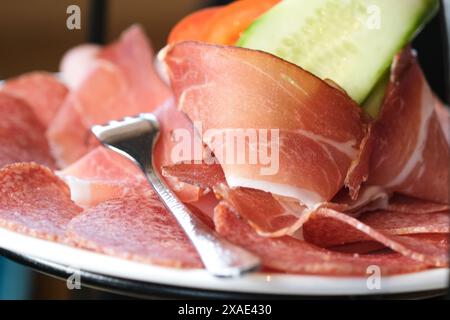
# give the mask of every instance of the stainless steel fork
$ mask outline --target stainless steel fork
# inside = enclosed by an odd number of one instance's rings
[[[160,129],[158,121],[153,114],[142,114],[136,117],[127,117],[120,121],[112,121],[103,126],[98,125],[93,127],[92,131],[103,145],[133,161],[144,173],[147,179],[169,211],[173,214],[197,250],[207,270],[216,277],[237,277],[260,268],[260,259],[249,252],[222,239],[195,216],[190,211],[165,184],[159,177],[153,165],[153,150],[159,136]]]

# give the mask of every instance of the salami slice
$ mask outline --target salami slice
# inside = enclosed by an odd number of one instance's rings
[[[265,267],[280,271],[292,273],[351,276],[360,275],[367,275],[368,267],[374,265],[378,266],[383,274],[394,274],[418,271],[427,268],[424,264],[395,253],[391,254],[369,255],[358,255],[338,253],[317,247],[300,240],[285,236],[278,238],[267,238],[257,235],[244,221],[239,219],[224,203],[216,207],[214,219],[217,231],[231,242],[246,248],[260,257]]]
[[[7,81],[2,89],[7,92],[26,101],[31,107],[44,127],[48,127],[56,115],[62,104],[68,92],[67,88],[62,83],[58,81],[54,75],[46,72],[32,72]]]
[[[34,113],[27,103],[4,92],[0,92],[0,168],[5,165],[17,162],[29,162],[33,161],[52,168],[56,166],[50,153],[42,124],[39,122]]]
[[[77,246],[103,253],[140,262],[175,267],[200,268],[202,264],[195,249],[174,218],[162,205],[159,201],[144,197],[129,197],[120,199],[111,200],[87,210],[69,223],[67,234],[71,243]]]
[[[63,241],[65,229],[71,219],[79,214],[82,210],[70,200],[70,192],[68,187],[48,169],[37,164],[31,163],[19,163],[0,168],[0,226],[22,233],[50,240]]]

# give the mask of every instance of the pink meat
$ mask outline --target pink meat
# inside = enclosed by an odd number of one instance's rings
[[[189,240],[177,223],[173,216],[157,201],[140,196],[111,200],[89,209],[71,221],[67,230],[67,234],[71,243],[76,246],[111,255],[140,262],[173,267],[202,268],[202,264],[197,253]]]
[[[435,110],[435,98],[421,70],[414,53],[408,48],[397,56],[393,69],[390,83],[380,117],[375,126],[375,135],[374,150],[371,161],[371,171],[369,177],[369,184],[381,186],[389,190],[410,196],[436,202],[449,204],[449,175],[450,149]]]
[[[249,250],[260,257],[265,267],[276,270],[290,273],[313,274],[340,276],[366,276],[370,265],[380,266],[382,274],[394,274],[412,272],[425,269],[426,265],[395,253],[391,254],[367,255],[356,255],[333,252],[287,236],[279,238],[265,238],[258,235],[246,224],[241,220],[225,205],[221,204],[216,209],[214,219],[217,231],[228,240]]]
[[[70,192],[68,187],[48,169],[34,163],[17,163],[0,169],[0,227],[5,227],[12,230],[29,235],[50,240],[61,241],[65,238],[65,229],[70,220],[79,214],[82,210],[70,200]]]
[[[62,81],[72,90],[76,90],[83,82],[92,70],[96,67],[98,56],[101,50],[101,46],[90,44],[82,44],[71,49],[64,54],[60,64],[60,70]]]
[[[138,26],[133,26],[124,32],[118,41],[104,48],[98,53],[95,65],[89,64],[79,77],[83,79],[68,96],[62,109],[61,113],[50,127],[47,133],[53,152],[62,168],[74,162],[91,149],[89,142],[93,139],[89,129],[93,124],[101,124],[110,120],[119,119],[129,115],[133,115],[144,112],[151,112],[171,97],[170,91],[158,77],[153,67],[153,53],[142,29]]]
[[[204,132],[214,128],[220,134],[228,133],[239,134],[240,129],[279,130],[279,140],[268,148],[276,154],[275,148],[279,145],[279,167],[274,172],[264,173],[268,166],[259,161],[254,164],[247,160],[243,165],[237,161],[227,161],[225,153],[227,148],[250,159],[249,150],[265,144],[247,140],[245,150],[237,150],[237,145],[229,142],[218,143],[204,135],[204,141],[216,155],[224,170],[228,184],[232,187],[246,187],[270,191],[276,194],[294,198],[309,206],[331,199],[344,185],[344,181],[352,163],[358,156],[360,145],[366,133],[366,128],[361,110],[349,97],[302,69],[266,53],[234,47],[222,47],[190,42],[184,42],[169,48],[165,56],[165,61],[174,92],[180,109],[187,114],[192,121],[199,122]],[[358,184],[362,179],[354,179]]]
[[[72,194],[72,199],[79,205],[85,207],[91,207],[108,200],[133,195],[141,195],[150,194],[151,190],[141,171],[130,161],[114,152],[100,146],[95,149],[78,161],[64,170],[59,172],[59,176],[63,178],[70,187]]]
[[[32,73],[25,74],[7,81],[2,89],[6,92],[26,101],[34,112],[43,126],[47,128],[53,120],[61,107],[65,99],[68,92],[67,88],[52,74],[44,72],[30,72]]]
[[[29,105],[24,101],[1,91],[0,90],[0,168],[5,165],[20,162],[29,162],[33,161],[47,166],[51,168],[55,167],[55,163],[50,153],[48,144],[44,134],[45,130],[42,124],[37,118]]]

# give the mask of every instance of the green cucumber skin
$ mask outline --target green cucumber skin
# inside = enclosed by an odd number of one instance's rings
[[[354,100],[361,104],[368,98],[372,90],[389,69],[394,55],[410,42],[421,29],[434,15],[439,7],[439,0],[313,0],[284,0],[254,22],[243,34],[237,43],[238,46],[265,51],[269,52],[296,64],[324,79],[329,78],[345,89]],[[361,8],[368,8],[369,5],[377,5],[381,10],[381,29],[378,34],[360,25],[355,31],[351,29],[353,24],[348,22],[349,16],[357,21],[361,21]],[[343,25],[343,29],[334,31],[334,24],[326,25],[327,21],[319,20],[324,17],[329,17],[339,25]],[[341,20],[333,12],[334,7],[338,13],[346,15],[347,19]],[[319,39],[314,39],[315,33],[329,40],[322,44]],[[324,35],[314,29],[314,24],[326,30]],[[396,25],[398,15],[402,15],[400,21],[408,21],[408,23]],[[307,30],[313,37],[302,36],[301,30]],[[385,16],[387,26],[383,27],[383,12],[390,12]],[[312,53],[315,49],[316,54],[311,54],[307,49],[311,43]],[[345,6],[341,2],[349,2],[349,10]],[[333,42],[335,32],[339,41]],[[294,47],[303,41],[303,45],[299,48]],[[295,20],[299,14],[304,20]],[[390,34],[394,34],[395,39],[389,39]],[[376,41],[369,41],[370,35]],[[356,13],[346,12],[355,9]],[[382,51],[382,57],[376,57]],[[322,9],[327,6],[328,11]]]

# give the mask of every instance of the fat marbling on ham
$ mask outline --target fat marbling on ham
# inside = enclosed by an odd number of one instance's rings
[[[390,82],[379,118],[375,123],[374,146],[371,161],[371,167],[368,184],[379,185],[389,190],[417,198],[445,204],[449,204],[449,175],[450,149],[435,107],[436,99],[429,86],[421,70],[414,53],[410,48],[405,48],[396,58],[394,62]]]

